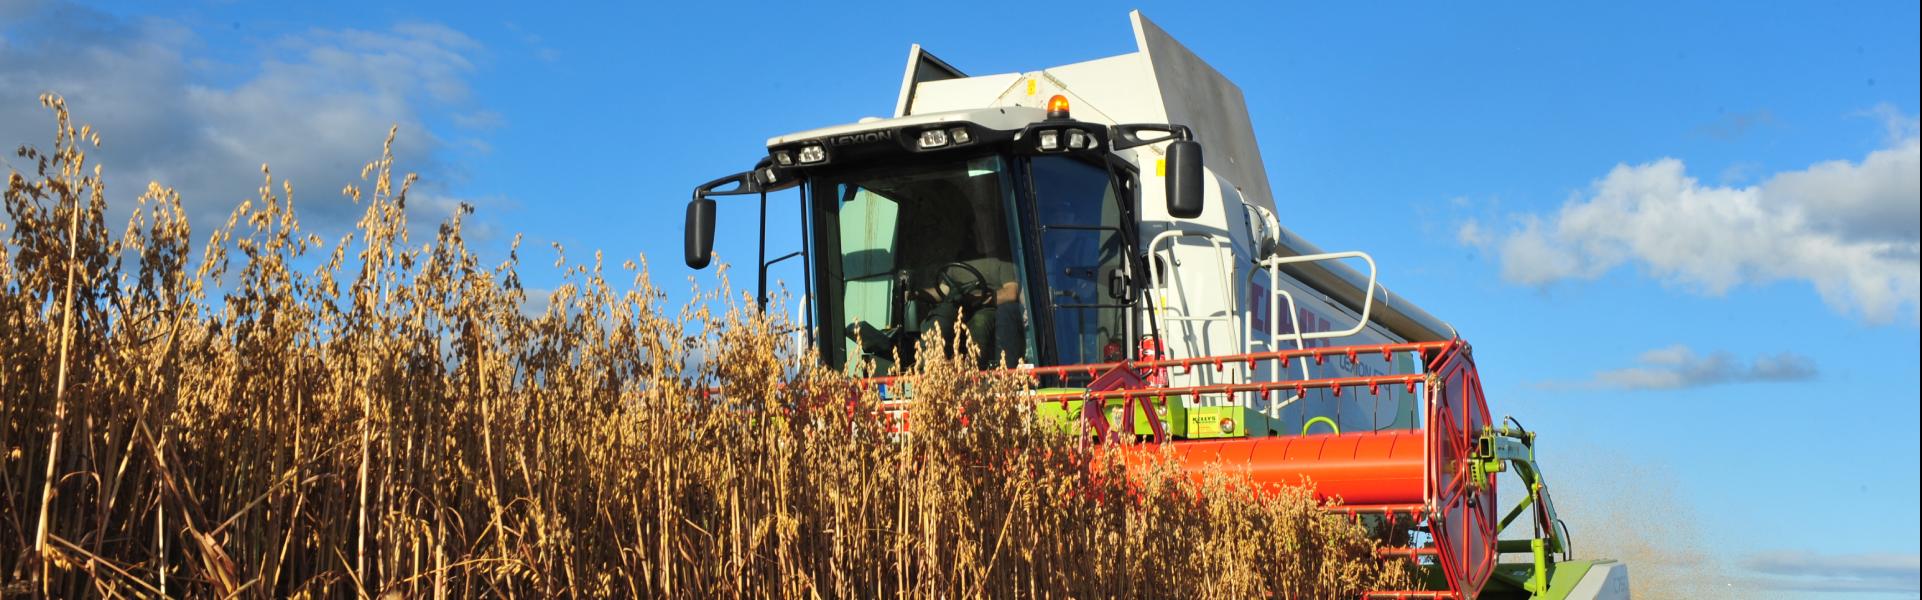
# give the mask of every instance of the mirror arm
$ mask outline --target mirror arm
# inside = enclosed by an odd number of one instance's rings
[[[704,269],[711,262],[716,216],[714,197],[760,194],[765,202],[765,193],[769,190],[764,180],[767,159],[763,159],[762,164],[757,164],[756,169],[737,173],[715,179],[695,187],[690,201],[687,206],[684,235],[684,258],[687,265],[695,269]]]
[[[744,171],[712,180],[696,187],[693,194],[695,199],[699,199],[717,196],[727,196],[757,194],[762,190],[753,171]],[[730,184],[737,186],[730,189],[719,189]]]
[[[1110,127],[1110,136],[1112,140],[1112,150],[1118,151],[1166,141],[1192,141],[1194,137],[1191,128],[1185,125],[1144,123],[1115,125]],[[1143,134],[1164,134],[1159,136],[1143,138]]]

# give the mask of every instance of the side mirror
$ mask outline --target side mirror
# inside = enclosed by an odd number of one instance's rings
[[[1201,216],[1204,207],[1203,162],[1202,148],[1199,143],[1191,140],[1170,141],[1164,160],[1167,212],[1175,218],[1190,219]]]
[[[712,251],[716,218],[716,204],[714,200],[703,197],[698,197],[689,202],[686,211],[684,250],[686,264],[693,269],[704,269],[712,260]]]

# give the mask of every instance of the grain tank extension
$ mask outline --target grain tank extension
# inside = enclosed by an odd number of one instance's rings
[[[1171,445],[1193,471],[1222,463],[1265,485],[1297,485],[1307,476],[1320,497],[1341,499],[1336,510],[1361,518],[1388,546],[1384,553],[1416,563],[1426,575],[1423,589],[1369,591],[1368,598],[1626,598],[1627,567],[1611,560],[1575,560],[1534,453],[1536,437],[1511,419],[1493,419],[1482,394],[1470,347],[1452,326],[1385,288],[1367,252],[1325,252],[1283,227],[1239,88],[1139,13],[1131,13],[1137,52],[1030,72],[969,76],[913,46],[893,116],[772,137],[754,168],[698,186],[687,208],[686,261],[694,269],[710,263],[717,197],[759,195],[765,224],[769,192],[796,190],[802,222],[802,249],[779,258],[759,257],[760,297],[765,303],[769,265],[799,259],[806,338],[826,365],[879,383],[914,361],[918,340],[969,335],[984,369],[1016,369],[1036,379],[1037,413],[1108,444]],[[1507,508],[1497,505],[1497,475],[1511,471],[1523,485]]]

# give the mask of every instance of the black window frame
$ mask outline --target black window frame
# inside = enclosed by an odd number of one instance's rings
[[[799,184],[807,190],[808,228],[812,233],[809,251],[816,263],[812,266],[815,294],[808,302],[815,318],[815,348],[823,365],[846,373],[848,359],[844,335],[845,323],[838,323],[840,317],[823,318],[828,315],[839,315],[845,290],[839,286],[844,285],[839,223],[828,222],[826,206],[842,201],[837,195],[819,188],[823,180],[838,178],[850,172],[890,167],[906,169],[941,163],[964,162],[981,158],[998,157],[1017,211],[1021,212],[1023,179],[1020,171],[1025,165],[1025,156],[1011,152],[1003,145],[987,145],[966,153],[932,153],[891,156],[886,160],[852,162],[809,171]],[[1017,231],[1025,236],[1027,230],[1017,224]]]
[[[1068,158],[1081,161],[1106,171],[1116,204],[1121,253],[1128,264],[1129,277],[1126,301],[1116,302],[1125,313],[1124,356],[1131,360],[1138,358],[1138,343],[1144,286],[1145,259],[1140,249],[1140,224],[1137,215],[1138,168],[1117,154],[1104,152],[1097,158],[1087,155],[1023,155],[1014,168],[1019,225],[1024,247],[1025,269],[1029,281],[1044,287],[1048,281],[1042,249],[1041,230],[1032,161],[1037,158]],[[1056,308],[1052,294],[1042,290],[1040,294],[1030,293],[1030,300],[1039,366],[1062,366],[1061,352],[1053,334]],[[1086,383],[1087,374],[1068,374],[1058,384]]]
[[[1106,171],[1117,208],[1121,251],[1128,266],[1127,300],[1117,302],[1125,313],[1124,356],[1131,360],[1140,358],[1138,340],[1152,324],[1142,318],[1149,265],[1141,248],[1139,210],[1139,168],[1118,154],[1025,154],[1000,146],[988,146],[958,157],[952,154],[905,155],[887,162],[890,166],[911,167],[926,164],[998,156],[1010,184],[1016,233],[1009,242],[1020,246],[1012,252],[1019,257],[1024,278],[1025,309],[1033,332],[1033,353],[1038,366],[1061,366],[1061,354],[1053,334],[1055,306],[1047,285],[1032,161],[1041,157],[1062,157],[1081,161]],[[842,283],[843,268],[839,257],[840,233],[838,225],[828,223],[826,206],[841,199],[818,188],[822,180],[852,171],[876,168],[877,163],[865,161],[807,173],[799,185],[804,188],[808,253],[816,264],[809,267],[815,293],[807,302],[813,318],[814,344],[823,365],[845,371],[849,356],[840,334],[845,325],[825,316],[836,313],[845,292],[834,287]],[[1086,380],[1085,374],[1070,381]]]

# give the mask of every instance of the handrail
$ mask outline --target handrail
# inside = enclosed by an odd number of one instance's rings
[[[1271,343],[1281,337],[1279,329],[1279,299],[1287,300],[1289,320],[1293,331],[1290,336],[1298,349],[1304,347],[1304,341],[1312,339],[1328,339],[1353,335],[1365,329],[1370,319],[1378,272],[1373,257],[1363,252],[1349,252],[1325,253],[1287,257],[1273,257],[1257,262],[1258,266],[1265,267],[1269,278],[1269,339]],[[1346,331],[1303,333],[1299,312],[1292,294],[1282,288],[1279,270],[1280,265],[1331,260],[1339,260],[1345,258],[1362,258],[1369,266],[1369,283],[1362,312],[1355,326]],[[1300,400],[1302,396],[1295,396],[1281,402],[1270,403],[1266,412],[1270,419],[1278,418],[1281,409]],[[1244,340],[1244,351],[1252,350],[1252,324]],[[1302,367],[1304,380],[1313,377],[1305,362]],[[1249,277],[1251,284],[1255,274],[1261,271],[1251,271]],[[1244,401],[1241,406],[1248,409],[1249,403]]]
[[[1411,393],[1418,387],[1429,386],[1432,376],[1454,349],[1465,345],[1459,340],[1326,347],[1145,361],[1123,361],[1047,367],[1025,366],[984,371],[980,375],[996,372],[1016,373],[1031,378],[1085,374],[1094,377],[1120,370],[1134,370],[1178,367],[1187,373],[1197,366],[1212,366],[1219,372],[1231,364],[1251,367],[1263,361],[1278,361],[1284,369],[1294,360],[1324,364],[1329,357],[1339,357],[1355,365],[1363,355],[1380,355],[1385,360],[1400,352],[1414,352],[1424,366],[1423,373],[1279,381],[1265,381],[1074,392],[1028,398],[1033,401],[1106,400],[1165,399],[1172,396],[1186,400],[1206,395],[1258,394],[1265,399],[1276,390],[1291,391],[1298,397],[1313,389],[1326,389],[1339,398],[1345,389],[1366,387],[1369,394],[1376,395],[1382,386],[1403,386]],[[895,384],[912,377],[898,375],[857,379],[851,382],[851,391],[865,387]],[[879,408],[890,413],[901,412],[910,401],[902,399],[880,401]],[[1434,422],[1432,394],[1424,394],[1427,398],[1423,423]],[[720,388],[710,387],[699,390],[705,399],[722,395]]]
[[[1278,296],[1287,300],[1288,312],[1293,331],[1291,335],[1297,349],[1306,349],[1297,307],[1292,294],[1280,288],[1279,282],[1274,281],[1272,270],[1269,284],[1273,288],[1268,303],[1269,342],[1271,346],[1280,335],[1278,327],[1281,306],[1273,299]],[[1300,400],[1303,396],[1294,396],[1280,402],[1270,402],[1266,412],[1269,419],[1278,419],[1280,410]],[[1254,352],[1253,319],[1249,317],[1246,321],[1243,352]],[[1306,362],[1301,363],[1302,379],[1311,379],[1313,376]],[[1258,270],[1250,271],[1248,279],[1251,288],[1256,274],[1262,272]],[[1251,403],[1243,401],[1242,408],[1252,408]]]
[[[1296,359],[1311,359],[1317,364],[1323,364],[1328,357],[1342,357],[1353,363],[1365,354],[1379,354],[1386,358],[1398,352],[1437,353],[1463,342],[1453,340],[1447,341],[1413,342],[1340,346],[1181,358],[1123,361],[1056,366],[1024,366],[990,371],[1011,371],[1035,377],[1083,374],[1097,376],[1117,368],[1142,369],[1176,367],[1189,370],[1197,366],[1224,367],[1228,364],[1252,364],[1264,361],[1280,361],[1284,367]],[[860,379],[861,383],[877,384],[897,382],[905,376],[894,375]]]
[[[1185,305],[1178,320],[1230,320],[1236,313],[1237,305],[1232,287],[1234,279],[1229,275],[1233,270],[1227,257],[1233,255],[1222,243],[1223,236],[1211,232],[1171,229],[1158,234],[1152,238],[1147,248],[1149,256],[1159,260],[1156,250],[1164,242],[1183,237],[1193,237],[1205,239],[1216,252],[1217,271],[1222,282],[1223,296],[1230,304],[1221,316],[1199,317],[1188,316]],[[1165,296],[1157,294],[1150,297],[1154,307],[1154,318],[1163,318],[1162,313],[1168,309]],[[1164,283],[1160,276],[1161,270],[1149,268],[1150,290],[1160,291]],[[1173,246],[1169,246],[1169,271],[1179,264],[1172,254]]]
[[[1371,319],[1376,292],[1378,288],[1378,269],[1375,261],[1369,254],[1359,251],[1348,251],[1283,257],[1272,257],[1257,261],[1257,265],[1267,269],[1273,289],[1270,296],[1281,291],[1279,284],[1279,269],[1281,265],[1353,258],[1361,258],[1369,267],[1368,283],[1361,312],[1354,326],[1346,330],[1338,331],[1299,333],[1300,325],[1296,322],[1296,329],[1301,339],[1325,339],[1351,336],[1365,330]],[[1299,318],[1291,315],[1291,321]]]
[[[1233,255],[1229,248],[1234,241],[1223,244],[1225,236],[1210,232],[1179,229],[1168,229],[1152,238],[1147,247],[1148,256],[1158,261],[1162,260],[1157,252],[1164,243],[1168,243],[1167,271],[1172,274],[1179,261],[1175,256],[1173,241],[1183,237],[1205,239],[1214,251],[1218,276],[1221,282],[1221,296],[1227,305],[1219,316],[1194,316],[1190,314],[1185,301],[1180,311],[1181,316],[1171,318],[1165,314],[1169,308],[1161,277],[1162,269],[1149,268],[1150,298],[1153,308],[1150,317],[1155,320],[1156,329],[1166,335],[1171,331],[1166,324],[1170,321],[1209,323],[1220,322],[1226,324],[1231,348],[1247,350],[1245,340],[1240,339],[1242,332],[1234,325],[1239,314],[1238,297],[1233,288],[1235,280],[1232,274],[1234,270],[1230,259]],[[1193,408],[1198,398],[1183,398],[1184,407]],[[1163,346],[1170,354],[1176,345],[1163,339]],[[1179,282],[1181,278],[1170,276],[1173,281]]]
[[[1300,394],[1308,389],[1328,389],[1339,395],[1344,388],[1366,386],[1371,394],[1378,394],[1381,386],[1403,386],[1412,392],[1415,387],[1426,384],[1428,376],[1420,374],[1348,377],[1307,380],[1209,384],[1161,388],[1134,388],[1063,394],[1051,396],[1045,400],[1086,399],[1106,400],[1111,399],[1159,398],[1174,396],[1190,396],[1239,393],[1244,392],[1266,393],[1277,390],[1292,390]]]
[[[1430,385],[1430,378],[1424,374],[1401,374],[1331,378],[1296,381],[1274,381],[1210,384],[1157,388],[1125,388],[1109,390],[1055,393],[1030,398],[1037,402],[1065,402],[1073,400],[1126,400],[1242,393],[1257,393],[1266,395],[1274,391],[1286,390],[1300,394],[1310,389],[1327,389],[1339,397],[1342,389],[1366,387],[1370,395],[1379,394],[1382,387],[1401,387],[1412,392],[1418,387]],[[884,400],[878,405],[890,410],[894,407],[909,404],[909,400]]]

